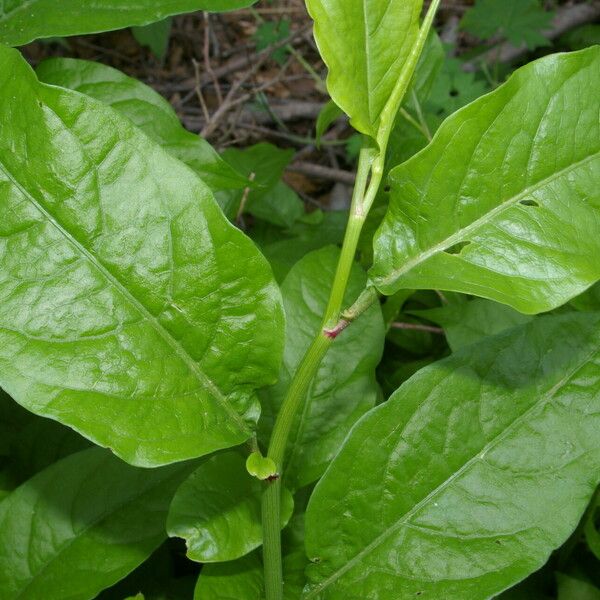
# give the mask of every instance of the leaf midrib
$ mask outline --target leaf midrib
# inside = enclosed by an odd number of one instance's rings
[[[127,301],[137,310],[157,333],[175,352],[210,395],[217,400],[243,433],[249,435],[250,431],[239,414],[231,407],[226,397],[212,380],[201,370],[199,366],[179,342],[160,324],[156,318],[143,304],[139,299],[135,297],[121,281],[115,276],[73,235],[50,213],[36,199],[14,176],[8,169],[4,163],[0,162],[0,166],[9,179],[40,213],[44,217],[58,230],[60,234],[82,254],[123,297]]]
[[[516,195],[509,198],[465,227],[461,229],[407,261],[400,267],[391,271],[387,276],[376,279],[378,285],[391,285],[398,279],[409,272],[414,268],[440,252],[445,250],[462,241],[480,227],[489,223],[500,213],[508,209],[528,196],[570,172],[576,170],[600,156],[600,150],[560,170],[528,187]]]
[[[336,581],[351,569],[367,555],[374,551],[401,527],[422,508],[427,506],[430,502],[480,459],[482,454],[486,454],[491,450],[518,426],[522,424],[530,415],[539,409],[545,407],[557,392],[584,366],[600,351],[595,346],[594,349],[571,370],[545,394],[540,396],[540,400],[514,419],[507,427],[486,444],[459,469],[454,472],[444,481],[428,494],[411,509],[405,513],[346,563],[322,582],[316,585],[314,589],[304,596],[302,600],[309,600],[315,597],[331,584]]]

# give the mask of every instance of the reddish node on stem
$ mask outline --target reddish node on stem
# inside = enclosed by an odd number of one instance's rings
[[[342,319],[332,328],[323,330],[323,334],[330,339],[335,339],[351,322],[344,319]]]

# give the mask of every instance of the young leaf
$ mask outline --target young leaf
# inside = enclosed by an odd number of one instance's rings
[[[479,295],[507,304],[526,314],[549,310],[577,295],[600,277],[600,195],[600,124],[597,116],[600,108],[600,47],[576,53],[549,56],[521,68],[505,85],[450,117],[438,131],[430,147],[391,172],[392,189],[389,210],[375,239],[375,263],[370,275],[381,292],[389,295],[400,289],[428,288],[459,291]]]
[[[576,526],[600,477],[600,314],[573,314],[537,318],[531,323],[466,348],[416,374],[385,403],[368,413],[353,429],[339,453],[316,488],[307,510],[306,537],[307,554],[315,562],[307,571],[312,584],[305,599],[377,598],[381,600],[418,597],[472,600],[490,598],[542,566],[552,550],[560,545]]]
[[[28,65],[15,50],[0,48],[0,213],[0,383],[15,400],[32,412],[63,422],[133,464],[152,466],[193,457],[245,442],[258,415],[254,389],[272,382],[279,369],[283,338],[283,313],[279,293],[268,266],[251,241],[227,222],[209,192],[193,172],[159,148],[128,121],[107,106],[75,92],[37,83]]]
[[[437,308],[418,311],[411,311],[411,313],[427,319],[443,327],[450,348],[454,351],[515,326],[530,322],[532,317],[524,315],[505,305],[483,299],[474,299],[473,301],[456,304],[447,305]]]
[[[169,16],[200,10],[213,11],[227,11],[249,6],[256,0],[62,0],[58,9],[55,0],[13,0],[2,4],[3,9],[0,18],[0,43],[13,46],[20,46],[36,39],[102,32],[133,26],[145,25],[162,20]]]
[[[68,58],[53,58],[44,61],[37,67],[36,72],[40,81],[77,91],[99,100],[112,107],[130,120],[147,135],[171,154],[195,170],[205,183],[214,190],[235,189],[242,189],[249,185],[249,181],[237,172],[223,160],[207,141],[183,128],[173,108],[163,97],[151,88],[113,68],[100,63]]]
[[[336,452],[345,436],[356,420],[376,403],[380,393],[375,378],[375,369],[381,357],[385,335],[381,311],[378,305],[374,305],[341,335],[324,359],[309,389],[303,412],[297,418],[291,434],[286,458],[285,483],[293,489],[303,487],[319,478]],[[288,332],[280,377],[277,384],[260,392],[264,415],[260,423],[261,435],[266,439],[294,372],[319,328],[340,253],[339,249],[330,246],[307,255],[293,267],[282,285]],[[345,299],[347,306],[353,303],[364,288],[366,277],[360,267],[354,266]]]
[[[381,113],[400,75],[418,34],[422,0],[307,0],[307,9],[315,22],[314,35],[321,54],[329,70],[327,86],[333,101],[350,116],[352,125],[360,132],[376,138]]]
[[[233,562],[206,565],[202,570],[195,589],[194,600],[265,600],[262,557],[260,551],[256,551]],[[299,600],[305,581],[304,571],[308,562],[304,551],[304,521],[302,516],[295,516],[282,534],[283,558],[283,573],[284,581],[283,596],[284,600]]]
[[[193,467],[189,463],[150,470],[133,468],[100,448],[92,448],[70,456],[52,465],[22,485],[0,504],[0,596],[4,599],[87,600],[119,580],[145,560],[165,537],[164,524],[170,500],[177,486]]]
[[[537,47],[550,45],[550,43],[540,32],[549,27],[554,13],[544,10],[539,0],[477,0],[474,6],[465,13],[461,23],[462,28],[481,39],[490,39],[498,34],[505,38],[515,46],[520,46],[524,44],[531,50]]]
[[[181,537],[186,541],[187,555],[190,559],[204,563],[228,561],[244,556],[262,544],[261,509],[261,494],[265,484],[247,473],[243,456],[234,450],[214,456],[205,462],[181,485],[172,501],[167,522],[167,531],[171,537]],[[293,500],[288,490],[282,488],[282,527],[286,524],[292,514]]]

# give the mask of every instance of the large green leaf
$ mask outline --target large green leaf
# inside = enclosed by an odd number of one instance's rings
[[[441,127],[429,147],[391,173],[392,190],[389,210],[375,240],[375,262],[371,275],[378,288],[388,295],[402,288],[428,288],[460,291],[494,299],[527,313],[547,310],[562,304],[600,278],[600,122],[598,115],[600,108],[600,47],[576,53],[555,55],[541,59],[518,70],[505,85],[450,117]]]
[[[3,0],[0,4],[0,43],[15,46],[22,45],[39,38],[93,33],[152,23],[163,19],[168,16],[199,10],[216,11],[228,11],[252,5],[255,0],[62,0],[59,4],[54,0]]]
[[[400,75],[418,34],[422,0],[307,0],[307,9],[315,22],[314,35],[321,54],[329,70],[327,86],[333,101],[350,116],[352,125],[359,131],[376,138],[381,113]]]
[[[189,458],[241,443],[250,436],[258,411],[254,388],[273,382],[278,371],[283,341],[281,299],[266,261],[247,238],[226,221],[208,190],[193,172],[159,148],[127,120],[105,105],[78,93],[38,83],[17,50],[0,49],[0,383],[15,400],[33,412],[63,422],[132,463],[146,467]]]
[[[307,512],[306,547],[313,564],[308,572],[311,584],[305,599],[349,599],[408,600],[417,597],[483,600],[503,591],[543,565],[552,550],[562,544],[577,524],[600,478],[600,313],[540,317],[533,322],[471,346],[417,373],[385,403],[372,410],[355,426],[313,494]]]
[[[185,539],[187,547],[187,556],[193,560],[206,563],[228,561],[244,556],[262,544],[261,507],[261,496],[265,484],[247,473],[243,455],[236,450],[216,455],[200,466],[178,489],[170,508],[167,524],[168,535]],[[292,514],[293,500],[288,490],[282,487],[282,525],[286,524]]]
[[[38,78],[45,83],[73,89],[108,104],[125,116],[172,155],[184,162],[198,173],[205,183],[215,190],[244,188],[249,184],[248,180],[233,169],[224,161],[206,140],[184,129],[171,105],[159,94],[141,82],[111,67],[96,62],[67,58],[52,58],[41,63],[36,70]]]
[[[95,597],[98,592],[119,580],[147,558],[166,536],[164,524],[170,500],[177,486],[192,467],[188,463],[149,470],[131,467],[100,448],[91,448],[68,457],[52,465],[22,485],[0,504],[0,595],[1,599],[87,600]]]
[[[385,330],[379,305],[374,305],[340,336],[323,360],[309,389],[302,413],[298,415],[293,426],[286,456],[285,481],[293,490],[302,487],[319,478],[337,451],[346,434],[359,417],[375,405],[380,393],[375,377],[375,369],[382,355],[385,336]],[[288,330],[283,363],[278,384],[260,392],[264,417],[261,421],[261,433],[266,442],[273,422],[288,388],[293,375],[320,326],[339,257],[340,249],[330,246],[307,255],[292,268],[282,286]],[[351,304],[365,287],[366,275],[355,265],[351,274],[345,299],[347,305]]]

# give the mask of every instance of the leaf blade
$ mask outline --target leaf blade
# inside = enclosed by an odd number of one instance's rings
[[[279,295],[268,265],[250,241],[227,222],[205,186],[189,169],[170,157],[110,108],[74,92],[39,84],[16,50],[0,50],[1,73],[10,79],[2,88],[3,142],[0,152],[0,202],[7,219],[3,224],[0,251],[0,274],[2,282],[0,381],[12,398],[33,412],[60,421],[134,464],[152,466],[190,458],[241,443],[248,437],[258,412],[253,390],[273,380],[279,364],[283,319]],[[28,311],[21,311],[26,294]],[[9,124],[20,132],[12,136]]]
[[[43,61],[36,69],[36,73],[41,82],[74,90],[101,101],[115,109],[129,119],[145,133],[171,154],[195,170],[205,183],[214,190],[233,189],[242,189],[249,184],[248,180],[233,169],[224,161],[206,140],[184,129],[171,105],[153,89],[115,69],[100,63],[70,58],[53,58]]]
[[[81,34],[96,33],[133,26],[143,26],[162,20],[166,17],[197,10],[218,11],[226,11],[250,6],[255,0],[163,0],[159,2],[151,0],[136,0],[136,2],[124,2],[117,0],[96,0],[92,3],[78,0],[65,0],[57,11],[56,4],[51,0],[15,0],[0,16],[0,43],[15,46],[23,45],[39,38],[58,37]]]
[[[164,532],[164,521],[171,497],[177,485],[190,470],[190,465],[176,465],[154,470],[137,469],[127,465],[103,449],[93,448],[77,453],[59,461],[38,474],[18,488],[0,506],[0,555],[0,589],[7,600],[12,598],[87,599],[119,580],[145,560],[166,536]]]
[[[571,315],[545,317],[471,347],[424,369],[402,386],[387,403],[374,409],[357,424],[312,496],[307,513],[307,553],[320,561],[307,571],[312,584],[305,598],[377,597],[382,600],[420,596],[483,599],[503,591],[544,564],[551,550],[565,540],[576,525],[594,490],[600,451],[594,431],[598,412],[600,315]],[[361,495],[348,493],[360,485]]]
[[[582,52],[547,57],[518,70],[504,86],[456,113],[444,123],[427,149],[391,172],[392,190],[390,208],[375,240],[375,265],[370,274],[380,291],[390,294],[404,287],[442,289],[471,293],[507,304],[522,312],[531,313],[552,309],[584,290],[600,276],[598,264],[592,257],[598,252],[598,217],[600,202],[597,191],[600,155],[595,74],[600,57],[598,48]],[[565,102],[574,110],[563,120]]]
[[[307,9],[314,21],[314,36],[321,55],[329,70],[327,86],[333,101],[350,116],[352,125],[360,132],[376,139],[380,115],[397,81],[419,31],[419,18],[422,7],[422,0],[354,0],[350,2],[343,0],[328,1],[318,0],[307,0]]]

